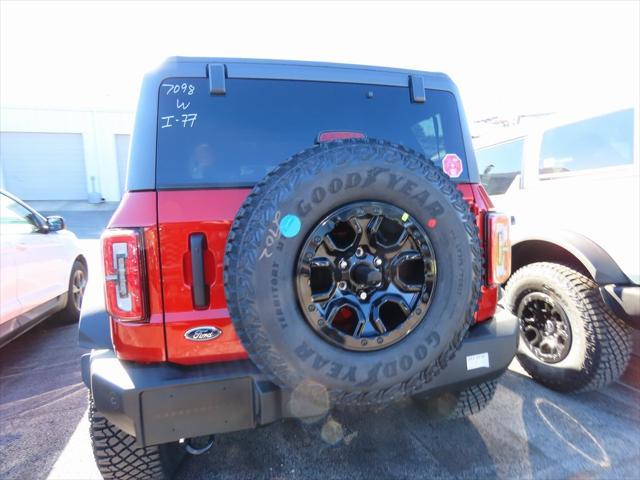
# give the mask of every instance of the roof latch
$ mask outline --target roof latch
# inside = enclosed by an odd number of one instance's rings
[[[210,91],[211,95],[226,95],[226,70],[224,64],[208,64],[207,67],[209,81]]]
[[[412,102],[417,103],[425,103],[426,99],[423,77],[418,75],[409,75],[409,84],[411,92],[411,98]]]

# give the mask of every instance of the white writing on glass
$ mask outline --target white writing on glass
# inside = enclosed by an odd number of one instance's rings
[[[172,126],[171,122],[174,117],[173,115],[168,115],[170,116],[162,116],[161,119],[162,120],[165,122],[161,127],[162,128],[168,128],[172,127]]]
[[[174,124],[181,124],[183,128],[193,128],[194,124],[197,119],[198,115],[197,113],[186,113],[179,116],[172,115],[162,116],[161,119],[164,122],[161,126],[162,129],[166,128],[170,128],[174,126]]]
[[[189,108],[190,104],[190,102],[184,103],[186,102],[181,102],[180,99],[176,99],[176,108],[179,110],[186,110]]]
[[[185,93],[190,96],[195,92],[195,86],[192,84],[183,83],[179,84],[173,84],[165,83],[160,86],[167,88],[166,95],[175,94]]]
[[[198,113],[182,113],[188,111],[192,103],[182,97],[176,98],[175,108],[176,112],[172,115],[167,115],[161,116],[161,129],[170,128],[176,126],[184,128],[192,128],[197,120]],[[183,95],[190,96],[195,93],[195,85],[183,82],[181,83],[164,83],[160,86],[165,88],[165,95]]]
[[[189,128],[193,127],[198,115],[197,113],[191,113],[187,114],[182,114],[181,117],[182,117],[181,121],[183,125],[184,128],[189,127]]]

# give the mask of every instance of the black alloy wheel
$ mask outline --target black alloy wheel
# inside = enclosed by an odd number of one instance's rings
[[[307,321],[313,330],[327,341],[348,350],[371,351],[388,347],[404,339],[424,318],[436,285],[437,272],[434,251],[425,229],[410,215],[399,208],[384,202],[359,202],[346,205],[323,218],[309,234],[300,252],[297,264],[296,278],[298,301]]]
[[[549,388],[563,392],[580,392],[598,389],[618,379],[625,370],[631,357],[632,343],[632,328],[616,317],[604,301],[598,285],[588,276],[568,266],[549,262],[537,262],[522,267],[512,274],[505,288],[504,305],[520,318],[521,339],[517,358],[522,367],[533,379]]]
[[[566,358],[570,350],[572,340],[571,327],[566,313],[560,304],[549,295],[542,292],[534,291],[525,295],[519,305],[517,315],[520,320],[521,337],[526,345],[537,358],[545,363],[552,364],[557,363]]]

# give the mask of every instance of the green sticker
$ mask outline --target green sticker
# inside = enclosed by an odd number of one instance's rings
[[[409,218],[408,212],[407,214],[405,211],[401,217],[401,220],[404,222],[406,222]]]

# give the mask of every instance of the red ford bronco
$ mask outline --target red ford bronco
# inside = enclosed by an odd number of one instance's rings
[[[518,319],[498,306],[499,286],[510,274],[509,218],[495,212],[481,185],[459,95],[453,82],[444,74],[335,64],[227,59],[174,58],[144,79],[132,140],[125,195],[103,236],[105,309],[81,312],[80,345],[93,350],[82,357],[83,379],[89,389],[91,436],[97,465],[105,478],[168,478],[185,451],[196,454],[207,449],[213,434],[253,428],[287,417],[322,419],[333,405],[378,405],[408,396],[455,417],[474,413],[491,401],[497,380],[512,360],[518,343]]]

